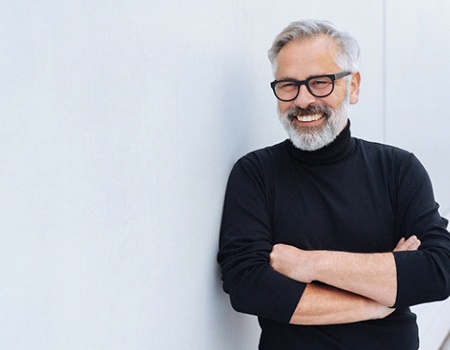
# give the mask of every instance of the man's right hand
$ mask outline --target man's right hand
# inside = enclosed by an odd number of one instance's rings
[[[419,239],[414,235],[406,239],[402,237],[393,251],[395,252],[400,251],[414,251],[419,249],[421,243]]]

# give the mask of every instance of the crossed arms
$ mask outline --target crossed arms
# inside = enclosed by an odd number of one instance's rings
[[[355,231],[359,226],[343,220],[339,227],[339,233],[346,242],[357,236],[361,241],[342,244],[316,244],[327,239],[328,235],[338,234],[333,231],[334,223],[319,226],[330,230],[326,234],[315,227],[313,222],[327,217],[329,208],[328,201],[321,207],[317,206],[298,221],[296,215],[301,205],[292,206],[292,201],[303,198],[300,191],[298,197],[292,190],[299,189],[292,174],[283,172],[282,180],[291,186],[275,186],[274,169],[279,169],[284,163],[273,164],[271,153],[262,152],[246,157],[236,165],[230,177],[225,198],[217,262],[221,265],[224,291],[230,295],[231,304],[236,311],[283,323],[304,324],[332,324],[345,323],[384,318],[394,310],[390,307],[403,308],[418,304],[445,299],[450,295],[450,236],[446,228],[448,222],[439,215],[438,206],[433,197],[431,184],[424,170],[415,158],[409,157],[395,164],[397,176],[392,182],[399,184],[393,199],[386,198],[387,203],[394,199],[395,207],[385,206],[382,215],[372,215],[373,211],[360,208],[360,213],[366,218],[359,223],[377,227],[362,226],[367,232],[360,235]],[[399,241],[395,248],[392,239],[402,234],[416,234],[420,239],[420,243],[415,237]],[[330,251],[316,250],[302,250],[273,242],[282,242],[310,249],[327,246]],[[311,241],[305,236],[295,236],[296,232],[307,232],[314,227],[317,232]],[[348,180],[346,186],[337,189],[344,193],[354,185]],[[352,198],[348,205],[365,200],[364,195],[360,195],[359,200]],[[303,184],[301,190],[316,188]],[[346,251],[361,251],[366,253],[347,253]],[[369,236],[379,241],[371,243]],[[377,250],[385,253],[369,253]]]
[[[397,291],[397,277],[394,257],[391,252],[381,253],[362,254],[333,251],[305,251],[289,245],[277,244],[273,248],[270,254],[270,265],[276,271],[294,280],[307,284],[300,300],[290,320],[290,324],[317,325],[346,323],[383,318],[395,311],[391,307],[395,302]],[[421,243],[416,236],[412,236],[407,239],[402,238],[393,251],[412,251],[417,250]],[[314,284],[313,281],[318,281],[325,284]]]

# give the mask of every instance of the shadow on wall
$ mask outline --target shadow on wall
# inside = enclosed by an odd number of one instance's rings
[[[210,323],[215,331],[216,342],[217,346],[216,349],[230,350],[247,349],[253,349],[257,347],[260,332],[258,323],[256,317],[247,315],[241,314],[233,310],[230,303],[228,295],[222,290],[222,282],[220,278],[220,271],[218,265],[215,271],[214,285],[213,283],[215,297],[212,299],[214,304],[209,308],[215,312],[211,314],[212,318]]]
[[[226,164],[225,171],[222,191],[224,195],[228,178],[232,167],[237,160],[255,147],[255,138],[258,128],[258,118],[252,112],[255,101],[255,86],[251,83],[256,80],[247,73],[243,62],[228,65],[224,72],[222,104],[221,115],[217,116],[220,120],[221,134],[221,139],[219,143],[220,151],[223,160]],[[213,327],[217,333],[218,349],[241,349],[256,348],[259,335],[259,327],[256,317],[238,313],[232,309],[228,295],[223,291],[220,268],[215,255],[213,263],[214,269],[213,288],[214,288],[211,309],[215,311],[211,314]],[[217,246],[218,248],[220,222],[217,226]]]

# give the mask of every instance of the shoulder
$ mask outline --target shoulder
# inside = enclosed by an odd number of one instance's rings
[[[381,161],[387,165],[395,166],[396,167],[402,164],[413,163],[418,163],[417,159],[413,153],[398,147],[392,145],[384,144],[376,142],[368,141],[361,139],[355,138],[357,144],[359,148],[361,153],[366,157],[370,158],[371,161],[377,160]]]
[[[402,159],[411,157],[412,153],[408,151],[392,145],[384,144],[376,142],[364,140],[363,139],[355,138],[355,140],[362,151],[370,155],[373,155],[389,157],[394,157],[398,159]]]
[[[258,184],[261,186],[272,182],[276,176],[275,173],[278,169],[282,169],[284,166],[279,164],[286,164],[286,161],[282,160],[288,158],[288,153],[286,145],[285,146],[286,141],[250,152],[238,159],[232,168],[229,178],[229,186],[233,184],[241,188],[245,184]]]
[[[278,162],[284,158],[288,155],[286,144],[289,140],[286,140],[277,144],[260,149],[250,152],[243,156],[236,162],[235,167],[254,167],[263,168],[272,167]]]
[[[417,157],[411,152],[395,146],[355,138],[361,153],[369,161],[375,163],[373,164],[381,165],[385,168],[389,168],[399,175],[409,173],[407,174],[415,173],[416,175],[427,176],[426,170],[425,169]]]

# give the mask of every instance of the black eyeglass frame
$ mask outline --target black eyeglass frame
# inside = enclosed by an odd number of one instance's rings
[[[352,73],[349,71],[344,71],[336,74],[320,75],[311,77],[305,80],[286,79],[280,80],[275,80],[270,83],[270,85],[277,99],[284,102],[289,102],[294,100],[298,97],[300,90],[301,85],[305,85],[309,93],[317,98],[321,98],[329,96],[333,93],[335,84],[334,85],[335,80],[346,76]],[[317,95],[311,91],[309,84],[310,81],[316,79],[325,77],[331,79],[332,87],[330,92],[324,95]],[[276,93],[275,86],[279,83],[283,82],[289,82],[294,83],[297,87],[297,94],[291,99],[287,99],[287,100],[279,98]]]

